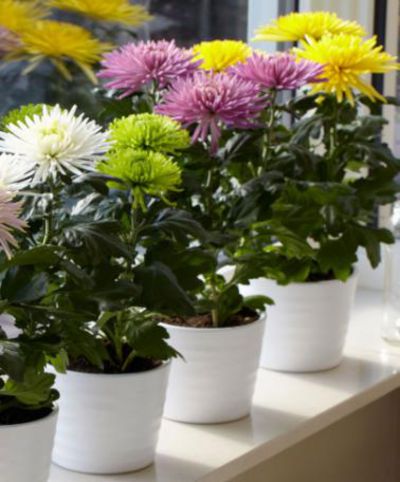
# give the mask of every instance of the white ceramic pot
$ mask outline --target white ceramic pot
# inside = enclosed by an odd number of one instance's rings
[[[166,363],[159,367],[145,372],[126,374],[90,374],[71,371],[64,375],[60,374],[57,377],[56,386],[60,393],[60,411],[53,454],[53,461],[64,468],[81,472],[100,474],[123,473],[144,468],[153,462],[163,410],[170,364]]]
[[[275,301],[275,305],[267,308],[268,319],[264,337],[260,364],[262,367],[281,371],[300,372],[318,371],[332,368],[340,364],[343,356],[343,349],[347,332],[357,281],[357,273],[355,273],[345,282],[334,280],[317,282],[295,283],[285,286],[278,285],[275,281],[264,278],[253,280],[249,285],[241,286],[241,293],[246,296],[257,294],[267,295]]]
[[[4,425],[0,426],[0,480],[3,482],[46,482],[48,479],[51,460],[51,455],[56,427],[58,410],[56,409],[49,415],[36,421],[13,425]]]
[[[169,343],[183,355],[184,359],[176,359],[172,360],[171,373],[168,388],[164,416],[173,420],[192,423],[217,423],[231,421],[244,417],[250,413],[265,323],[263,318],[249,324],[237,327],[215,328],[197,328],[183,327],[164,324],[170,335]]]

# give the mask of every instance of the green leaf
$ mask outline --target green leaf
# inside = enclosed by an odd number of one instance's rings
[[[121,256],[130,259],[132,256],[130,249],[120,240],[117,234],[120,230],[119,223],[112,221],[99,221],[90,223],[83,223],[67,227],[64,231],[64,237],[66,242],[70,247],[79,248],[85,248],[93,264],[100,264],[105,258],[107,259],[110,255],[115,256]]]
[[[131,323],[127,332],[128,342],[138,356],[158,360],[166,360],[178,356],[178,354],[175,349],[170,346],[166,341],[169,337],[167,330],[155,321],[148,321],[135,324],[136,323]]]
[[[174,209],[163,209],[157,216],[151,225],[146,226],[142,231],[143,234],[150,234],[154,232],[163,231],[174,236],[181,237],[182,234],[189,234],[198,239],[207,239],[207,234],[201,224],[194,220],[192,216],[186,211]]]
[[[327,241],[322,245],[318,255],[318,259],[322,272],[327,273],[332,270],[336,278],[340,280],[344,281],[351,275],[354,263],[357,261],[357,257],[356,253],[358,245],[354,237],[352,232],[348,230],[340,238]]]
[[[365,226],[354,226],[353,231],[358,239],[358,243],[366,249],[367,255],[372,267],[375,268],[380,264],[381,260],[381,243],[390,244],[394,243],[394,237],[392,232],[387,229],[381,228],[379,229]]]
[[[311,137],[317,137],[321,128],[322,124],[322,115],[316,114],[305,118],[296,123],[293,128],[293,134],[292,138],[290,142],[293,144],[300,144],[306,141],[307,143]]]
[[[58,373],[62,373],[64,374],[66,373],[69,362],[68,354],[67,353],[65,349],[61,349],[55,356],[48,356],[47,358],[48,360]]]
[[[17,381],[22,381],[25,368],[24,358],[17,343],[5,340],[0,340],[0,371],[13,379]]]
[[[195,313],[192,301],[179,284],[176,277],[169,267],[159,262],[155,262],[151,264],[139,266],[134,270],[134,278],[136,283],[142,286],[142,292],[137,304],[144,306],[152,311],[174,315],[191,315]]]
[[[209,273],[215,271],[217,263],[214,256],[203,248],[197,247],[181,249],[177,247],[176,243],[168,241],[164,241],[160,243],[155,243],[151,246],[146,255],[146,263],[152,263],[157,261],[162,263],[169,267],[176,277],[180,285],[185,287],[185,290],[191,292],[202,288],[205,283],[198,277],[202,274]]]
[[[218,314],[219,325],[223,326],[225,322],[229,319],[229,317],[237,313],[243,306],[243,298],[239,292],[239,288],[235,285],[231,285],[219,295],[215,308]]]
[[[266,305],[272,305],[275,303],[274,302],[270,297],[262,295],[252,295],[254,296],[249,296],[244,298],[243,303],[243,305],[249,308],[251,308],[258,311],[265,311],[266,309]]]
[[[35,406],[48,402],[52,395],[52,388],[56,377],[52,374],[46,373],[37,373],[33,367],[29,367],[25,370],[23,381],[19,382],[9,378],[5,383],[4,387],[0,391],[0,395],[14,397],[23,404]]]
[[[29,267],[21,266],[23,267],[14,267],[9,269],[1,285],[1,289],[0,290],[2,298],[14,303],[26,303],[38,300],[46,295],[48,288],[48,278],[47,274],[43,272],[35,274],[33,270]]]
[[[59,259],[58,253],[59,249],[55,247],[51,246],[40,246],[24,251],[19,251],[10,259],[0,265],[0,272],[11,267],[19,266],[34,265],[41,265],[50,266],[57,263]]]

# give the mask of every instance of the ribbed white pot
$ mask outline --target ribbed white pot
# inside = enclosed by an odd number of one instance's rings
[[[257,294],[267,295],[275,301],[275,305],[267,308],[268,318],[265,332],[260,363],[261,367],[282,371],[299,372],[305,372],[318,371],[332,368],[340,364],[343,356],[343,349],[347,332],[357,281],[356,272],[345,282],[334,280],[317,282],[295,283],[285,286],[278,285],[275,281],[264,278],[253,280],[249,285],[241,286],[241,293],[246,296]]]
[[[35,421],[21,424],[0,426],[0,481],[5,482],[47,482],[48,479],[58,411],[57,409],[47,416]]]
[[[53,461],[64,468],[81,472],[100,474],[123,473],[144,468],[153,462],[162,415],[170,365],[166,363],[159,367],[145,372],[126,374],[90,374],[71,371],[64,375],[58,375],[56,385],[61,394],[60,403],[60,411],[53,454]]]
[[[171,373],[168,388],[164,416],[173,420],[192,423],[217,423],[235,420],[248,415],[250,412],[260,354],[265,323],[263,318],[249,324],[237,327],[215,328],[198,328],[182,327],[164,324],[170,335],[169,343],[183,355],[184,359],[176,359],[172,360]]]

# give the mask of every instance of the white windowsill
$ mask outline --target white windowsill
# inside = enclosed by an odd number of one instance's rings
[[[154,465],[142,471],[125,475],[97,476],[69,472],[53,466],[49,482],[223,482],[292,446],[302,440],[400,387],[400,349],[386,344],[380,337],[380,325],[383,309],[381,292],[361,290],[358,294],[345,351],[345,358],[341,366],[333,370],[312,374],[289,374],[260,370],[254,402],[252,416],[233,423],[217,425],[192,425],[163,421],[157,457]]]

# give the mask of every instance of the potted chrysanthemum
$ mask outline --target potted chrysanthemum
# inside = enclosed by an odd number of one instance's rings
[[[230,421],[248,415],[250,411],[260,353],[260,342],[264,329],[264,305],[272,301],[266,296],[244,298],[239,292],[238,285],[247,282],[253,275],[253,271],[236,260],[235,253],[248,224],[237,224],[239,212],[231,208],[234,201],[240,194],[240,181],[236,168],[240,169],[238,159],[257,136],[262,116],[268,102],[258,86],[231,73],[229,67],[247,58],[252,53],[245,43],[234,41],[214,41],[201,43],[193,48],[201,68],[190,76],[176,80],[163,94],[156,111],[171,117],[192,130],[192,147],[186,151],[182,162],[185,176],[184,190],[177,198],[177,204],[188,208],[208,232],[208,236],[200,244],[202,267],[203,283],[196,286],[185,286],[195,298],[196,315],[191,317],[176,316],[165,320],[165,326],[170,334],[172,343],[186,359],[173,361],[165,411],[165,417],[185,422],[210,423]],[[235,267],[233,275],[228,281],[221,273],[221,267],[228,263]]]
[[[183,355],[182,359],[173,360],[165,413],[168,418],[190,422],[219,422],[236,419],[249,414],[260,352],[260,341],[265,323],[258,310],[263,308],[266,298],[243,299],[238,290],[238,283],[247,281],[249,273],[241,267],[230,282],[225,282],[219,271],[222,255],[233,251],[240,237],[232,216],[228,219],[229,203],[221,198],[221,183],[230,183],[225,156],[231,150],[226,138],[232,138],[237,130],[250,130],[257,127],[259,117],[267,102],[257,86],[224,72],[230,65],[245,60],[252,50],[244,43],[237,41],[203,42],[190,50],[182,50],[167,42],[150,42],[126,46],[106,56],[99,76],[107,79],[106,87],[112,89],[111,94],[126,98],[126,107],[132,109],[145,108],[173,118],[175,123],[192,129],[192,146],[185,148],[177,160],[183,171],[183,182],[180,190],[171,197],[178,206],[191,212],[207,234],[202,236],[184,252],[175,242],[164,242],[165,249],[152,253],[152,258],[174,269],[178,281],[194,302],[195,310],[191,315],[174,312],[174,316],[164,317],[164,326],[169,332],[173,346]],[[142,144],[141,148],[151,151],[151,147]]]
[[[45,482],[48,477],[58,412],[54,403],[59,396],[54,387],[54,376],[44,372],[48,358],[58,356],[59,346],[52,339],[52,332],[46,328],[45,314],[31,311],[30,304],[43,296],[37,291],[39,278],[43,279],[44,274],[42,270],[35,269],[28,258],[16,260],[11,252],[17,245],[13,231],[22,231],[26,225],[20,218],[21,205],[13,200],[10,192],[2,188],[0,192],[0,242],[1,250],[0,259],[1,281],[0,288],[1,304],[0,337],[0,469],[2,479],[15,482]],[[16,316],[20,321],[18,330],[7,330],[2,328],[5,314]]]
[[[293,371],[312,371],[335,367],[341,360],[357,278],[356,262],[358,248],[364,248],[374,268],[380,261],[380,244],[393,242],[390,232],[377,226],[375,218],[377,207],[394,201],[397,187],[394,181],[399,172],[399,163],[381,139],[382,128],[386,122],[379,114],[380,105],[387,100],[362,78],[362,74],[383,73],[399,68],[395,58],[383,51],[374,38],[363,40],[364,30],[357,23],[344,21],[327,11],[287,15],[258,31],[258,39],[300,41],[299,47],[294,50],[297,69],[304,61],[320,63],[319,82],[314,82],[306,95],[299,93],[290,103],[283,103],[275,97],[272,120],[267,130],[264,164],[259,179],[246,185],[246,194],[241,203],[241,210],[255,213],[254,235],[246,239],[240,254],[250,263],[257,263],[264,271],[264,276],[243,287],[242,293],[268,293],[276,302],[271,310],[261,360],[262,367]],[[266,71],[262,69],[260,60],[255,57],[237,68],[237,74],[262,84]],[[280,118],[287,111],[295,121],[290,130],[283,128]],[[270,197],[271,203],[267,213],[260,210],[259,199]],[[272,175],[274,179],[272,186],[264,183]],[[282,78],[291,73],[287,69]]]
[[[69,469],[99,473],[124,472],[141,468],[153,460],[162,413],[169,367],[168,360],[178,353],[167,344],[168,333],[157,323],[163,314],[192,311],[191,302],[169,267],[152,259],[169,239],[176,236],[183,248],[200,228],[189,216],[166,205],[168,193],[179,188],[181,171],[170,155],[189,145],[189,134],[171,119],[156,115],[141,115],[115,121],[107,133],[98,125],[72,110],[67,111],[57,106],[29,106],[9,114],[3,121],[3,131],[0,135],[1,160],[0,179],[14,195],[24,198],[24,217],[28,223],[21,247],[30,250],[37,261],[48,266],[52,296],[47,308],[54,310],[52,326],[64,349],[67,372],[57,377],[57,388],[61,392],[60,413],[53,457],[55,462]],[[150,145],[155,148],[150,152],[142,150]]]

